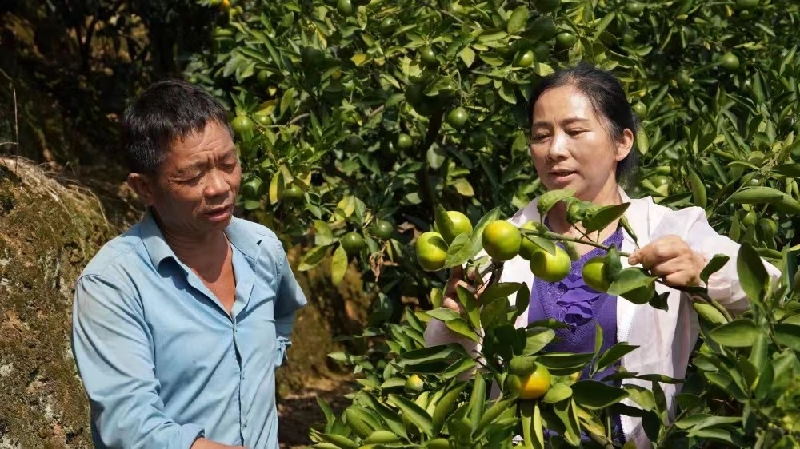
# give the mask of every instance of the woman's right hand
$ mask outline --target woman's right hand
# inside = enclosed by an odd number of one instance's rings
[[[460,286],[465,288],[474,294],[476,298],[480,298],[486,286],[482,285],[476,288],[474,285],[476,280],[475,271],[469,271],[466,281],[464,278],[464,270],[460,265],[452,268],[450,277],[446,286],[442,306],[459,313],[464,312],[459,303],[457,293],[457,287]]]

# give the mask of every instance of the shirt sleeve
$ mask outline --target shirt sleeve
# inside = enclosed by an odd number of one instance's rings
[[[163,403],[158,395],[159,383],[155,376],[153,358],[149,336],[140,304],[118,284],[93,274],[81,278],[77,283],[73,308],[73,323],[72,344],[77,366],[90,402],[93,425],[104,446],[110,448],[138,449],[142,448],[189,449],[196,439],[204,435],[204,427],[193,423],[178,424],[165,415]]]
[[[275,308],[275,325],[279,346],[279,355],[276,365],[280,366],[286,358],[286,352],[291,345],[291,335],[294,327],[295,319],[295,312],[307,304],[306,297],[294,274],[282,245],[280,245],[279,272],[279,283],[277,293]]]
[[[683,229],[684,239],[693,250],[702,255],[709,261],[717,254],[723,254],[730,258],[725,266],[710,276],[706,286],[709,296],[714,299],[731,312],[737,313],[749,309],[749,301],[739,281],[737,267],[738,253],[741,246],[731,239],[716,232],[708,222],[704,210],[698,207],[690,207],[673,213],[659,225],[659,229],[663,231],[651,236],[653,239]],[[763,264],[773,284],[778,282],[781,276],[780,270],[762,259]]]

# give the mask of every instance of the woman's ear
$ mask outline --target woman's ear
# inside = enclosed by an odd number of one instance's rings
[[[625,159],[632,150],[635,137],[632,131],[626,128],[623,132],[621,138],[617,141],[616,148],[615,161],[620,162]]]

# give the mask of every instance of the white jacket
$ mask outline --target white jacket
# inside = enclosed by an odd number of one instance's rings
[[[637,305],[621,298],[617,303],[617,340],[640,347],[623,357],[621,364],[627,371],[642,374],[659,374],[682,380],[699,333],[698,318],[686,295],[657,282],[658,293],[670,292],[667,311],[657,309],[647,304]],[[676,235],[685,240],[692,249],[710,259],[716,254],[726,254],[731,260],[720,270],[710,277],[707,286],[709,295],[731,312],[738,313],[749,308],[749,302],[738,281],[736,263],[739,246],[736,242],[715,232],[707,221],[705,211],[697,206],[676,211],[654,203],[651,198],[631,199],[620,189],[624,202],[631,202],[625,215],[638,239],[639,248],[665,235]],[[431,346],[455,342],[462,344],[470,352],[480,350],[480,345],[451,333],[442,322],[431,319],[425,333],[426,345]],[[519,256],[505,263],[501,282],[523,282],[532,289],[533,277],[527,261]],[[652,447],[642,427],[640,418],[622,415],[620,420],[627,441],[633,440],[638,448]],[[508,220],[518,227],[529,221],[541,219],[537,210],[538,197]],[[680,390],[680,384],[662,384],[669,410],[673,413],[674,397]],[[621,251],[631,253],[636,249],[634,239],[625,231]],[[780,278],[781,272],[769,263],[763,262],[774,283]],[[515,327],[527,327],[528,311],[517,319]],[[650,382],[631,379],[624,381],[650,388]],[[638,407],[631,400],[627,399],[622,402],[629,406]],[[627,259],[622,257],[622,266],[628,268]],[[513,294],[509,299],[513,306],[516,298]]]

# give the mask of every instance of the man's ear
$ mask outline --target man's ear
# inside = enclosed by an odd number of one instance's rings
[[[130,173],[127,178],[127,183],[139,197],[143,204],[148,207],[153,205],[155,197],[155,191],[154,180],[150,177],[146,175],[138,173]]]

